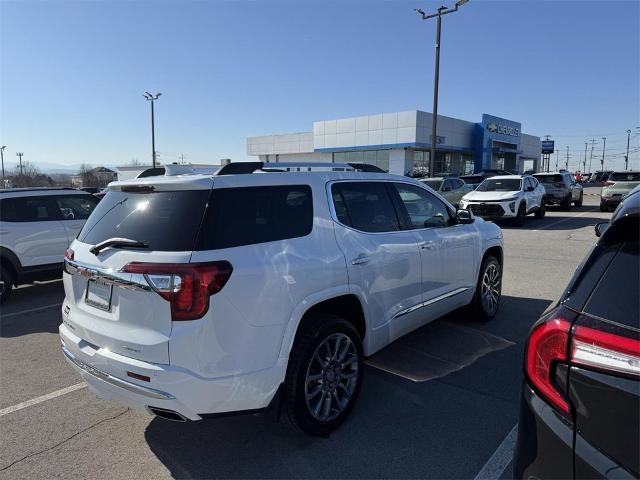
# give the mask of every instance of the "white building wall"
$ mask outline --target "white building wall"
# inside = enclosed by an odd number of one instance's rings
[[[352,147],[354,146],[375,148],[376,146],[403,143],[414,143],[416,139],[416,127],[418,111],[411,111],[390,113],[314,122],[313,137],[313,144],[315,149]]]
[[[313,132],[301,132],[297,133],[252,137],[247,138],[247,155],[293,154],[310,153],[314,152],[313,141]]]

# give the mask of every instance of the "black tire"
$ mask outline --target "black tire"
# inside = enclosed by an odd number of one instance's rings
[[[15,277],[12,271],[8,269],[3,266],[0,266],[0,304],[4,303],[11,295],[14,283],[15,283]]]
[[[571,210],[571,193],[569,193],[569,194],[565,200],[561,203],[561,206],[562,210],[569,211]]]
[[[283,417],[286,422],[310,435],[317,436],[326,436],[341,425],[349,414],[356,401],[362,384],[363,370],[363,354],[360,336],[352,324],[339,316],[330,314],[314,314],[304,322],[305,324],[297,335],[290,357],[284,386]],[[336,397],[328,393],[330,414],[337,416],[323,420],[313,415],[311,402],[315,402],[315,395],[307,402],[306,391],[307,375],[311,372],[313,367],[319,367],[321,358],[314,355],[317,349],[336,339],[345,342],[345,336],[353,343],[345,344],[349,347],[353,346],[353,351],[348,358],[352,359],[348,372],[343,371],[339,365],[347,363],[335,361],[337,365],[331,366],[329,356],[325,359],[327,366],[322,368],[322,379],[314,380],[316,384],[312,387],[323,389],[317,394],[325,398],[325,389],[345,393],[351,391],[345,405],[339,405]],[[320,398],[320,405],[326,405]],[[336,347],[337,352],[343,347]],[[322,358],[327,350],[323,350]],[[340,381],[345,381],[344,386]]]
[[[600,202],[600,211],[602,212],[606,212],[608,211],[608,207],[606,203],[602,202]]]
[[[574,204],[577,207],[582,207],[583,203],[583,192],[581,192],[580,195],[579,200],[575,201]]]
[[[535,213],[535,217],[539,219],[543,219],[545,217],[546,213],[546,208],[545,204],[544,199],[543,199],[539,208]]]
[[[493,318],[496,314],[500,304],[502,280],[502,268],[497,258],[491,255],[487,255],[483,260],[479,274],[475,293],[472,301],[469,306],[474,317],[482,321],[487,321]],[[497,277],[498,281],[497,285],[493,285],[492,293],[497,297],[495,301],[495,306],[491,309],[489,302],[483,300],[483,283],[488,279],[484,278],[486,274],[492,276],[488,273],[493,266],[497,269]]]
[[[521,203],[518,210],[517,215],[515,218],[515,225],[519,227],[523,227],[525,223],[526,217],[526,207],[524,203],[525,202]]]

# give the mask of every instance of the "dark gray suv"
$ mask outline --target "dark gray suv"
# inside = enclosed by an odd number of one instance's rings
[[[558,205],[565,210],[570,210],[572,202],[577,208],[583,205],[583,189],[581,185],[577,183],[573,174],[566,172],[552,172],[548,173],[538,173],[533,175],[544,187],[546,192],[545,197],[545,205]]]

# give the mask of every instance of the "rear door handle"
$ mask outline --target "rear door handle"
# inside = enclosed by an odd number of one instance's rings
[[[367,263],[370,261],[370,257],[364,255],[360,255],[352,260],[352,265],[362,265]]]
[[[436,247],[436,243],[432,241],[428,241],[421,244],[420,243],[420,248],[424,250],[432,250]]]

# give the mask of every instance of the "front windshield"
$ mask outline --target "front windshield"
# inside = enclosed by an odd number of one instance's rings
[[[488,191],[486,192],[495,191],[520,191],[521,179],[515,178],[508,178],[504,179],[494,178],[490,178],[485,180],[477,187],[476,191]]]
[[[422,180],[422,182],[431,188],[436,191],[439,191],[440,187],[441,186],[443,182],[440,180]]]

